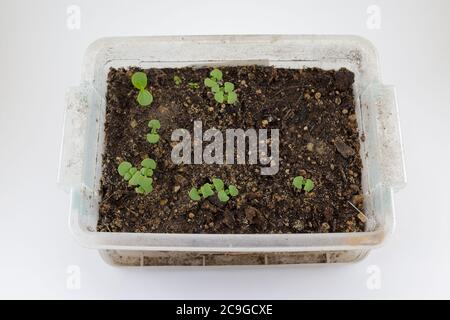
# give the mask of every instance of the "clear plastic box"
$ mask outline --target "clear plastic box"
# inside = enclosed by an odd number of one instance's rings
[[[347,262],[360,260],[373,248],[381,245],[394,228],[394,209],[393,192],[405,185],[406,179],[396,99],[393,87],[382,85],[376,51],[372,44],[363,38],[352,36],[322,36],[270,35],[240,36],[196,36],[104,38],[95,42],[87,49],[81,85],[68,91],[63,139],[58,180],[61,187],[71,193],[70,229],[78,241],[84,246],[99,250],[105,261],[117,265],[222,265],[241,264],[250,265],[270,264]],[[362,186],[365,197],[364,212],[368,219],[366,232],[352,233],[280,234],[173,234],[149,233],[114,233],[96,232],[100,196],[99,191],[104,134],[106,78],[110,67],[122,67],[137,66],[145,68],[196,66],[247,65],[254,64],[293,68],[316,67],[327,69],[347,68],[355,73],[354,90],[359,131],[364,137],[361,147],[361,156],[363,163]]]

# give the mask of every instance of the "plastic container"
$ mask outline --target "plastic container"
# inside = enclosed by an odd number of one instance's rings
[[[376,51],[370,42],[362,38],[353,36],[298,36],[263,35],[259,36],[201,36],[104,38],[95,42],[87,49],[81,85],[68,91],[59,176],[59,184],[71,194],[70,230],[83,246],[99,250],[107,262],[118,265],[201,265],[315,263],[348,262],[361,259],[373,248],[380,246],[394,228],[394,210],[393,191],[403,187],[406,181],[396,99],[394,89],[381,83]],[[368,219],[366,232],[352,233],[280,234],[169,234],[147,233],[96,233],[99,199],[99,183],[101,175],[101,160],[103,151],[106,79],[109,68],[136,66],[147,68],[197,66],[245,65],[256,64],[293,68],[316,67],[327,69],[347,68],[355,73],[354,90],[359,131],[364,137],[361,147],[361,157],[363,162],[362,187],[365,195],[364,212]]]

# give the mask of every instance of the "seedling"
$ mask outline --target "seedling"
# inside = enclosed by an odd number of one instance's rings
[[[293,180],[293,184],[294,188],[300,191],[303,189],[305,192],[309,192],[313,190],[314,186],[314,182],[310,179],[304,179],[303,176],[296,176]]]
[[[189,192],[189,197],[194,201],[200,201],[202,197],[205,199],[209,197],[214,195],[214,188],[217,193],[217,196],[220,201],[226,203],[230,198],[230,196],[233,197],[237,196],[239,193],[237,188],[233,185],[228,186],[228,189],[225,189],[224,183],[221,179],[216,178],[212,179],[212,184],[206,183],[197,190],[194,186]]]
[[[159,120],[155,119],[153,119],[149,121],[148,126],[151,130],[151,132],[147,134],[147,141],[152,144],[154,144],[158,142],[160,138],[159,134],[157,132],[161,125],[160,124]]]
[[[129,186],[134,186],[137,193],[143,194],[147,194],[153,191],[153,179],[151,178],[153,175],[153,170],[156,169],[156,163],[153,159],[147,158],[141,162],[141,168],[139,170],[135,167],[129,162],[125,161],[121,162],[118,167],[118,171],[119,175],[123,177],[127,181]]]
[[[308,179],[306,179],[305,183],[303,188],[305,192],[309,192],[313,190],[314,186],[314,182],[312,180]]]
[[[179,86],[182,82],[182,80],[179,76],[175,75],[174,75],[173,79],[175,83],[176,86]]]
[[[198,83],[194,82],[189,82],[188,85],[191,89],[198,89],[200,86]]]
[[[202,197],[205,199],[215,194],[214,193],[214,192],[211,185],[212,184],[206,183],[205,184],[198,189],[197,190],[194,186],[189,192],[189,196],[192,200],[196,201],[200,201]]]
[[[235,91],[235,87],[233,83],[229,82],[222,82],[223,74],[219,69],[213,69],[210,73],[210,77],[205,79],[204,80],[204,85],[209,88],[214,94],[214,99],[219,103],[223,103],[225,102],[229,104],[234,104],[237,100],[237,94]]]
[[[131,76],[131,81],[134,87],[138,89],[139,91],[137,98],[137,102],[142,106],[149,106],[153,101],[153,97],[151,93],[146,89],[147,85],[147,75],[143,72],[136,72]]]

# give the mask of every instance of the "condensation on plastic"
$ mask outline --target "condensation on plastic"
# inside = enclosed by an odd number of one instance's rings
[[[394,214],[393,191],[402,188],[406,182],[401,137],[394,89],[381,83],[376,52],[372,44],[363,38],[352,36],[201,36],[104,38],[93,43],[86,52],[82,82],[79,87],[70,89],[67,96],[67,105],[59,174],[59,184],[71,194],[70,229],[82,245],[100,250],[105,261],[117,265],[200,265],[314,263],[347,262],[359,260],[371,249],[380,245],[392,231],[394,226]],[[365,196],[364,213],[368,219],[365,232],[353,233],[283,234],[175,234],[147,233],[116,233],[96,232],[100,196],[99,192],[104,135],[105,97],[107,73],[111,67],[139,66],[143,68],[220,66],[250,64],[268,65],[291,68],[318,67],[324,69],[337,69],[344,67],[355,73],[354,91],[359,130],[362,138],[361,155],[363,163],[362,188]]]

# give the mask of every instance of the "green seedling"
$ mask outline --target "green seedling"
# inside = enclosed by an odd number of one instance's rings
[[[178,86],[182,83],[182,79],[177,75],[174,75],[173,79],[175,83],[176,86]]]
[[[220,69],[214,68],[216,69],[213,69],[210,73],[211,78],[217,81],[218,81],[222,80],[223,74]]]
[[[194,82],[189,82],[188,85],[191,89],[198,89],[200,86],[198,83]]]
[[[297,176],[293,179],[293,183],[292,183],[295,189],[299,190],[299,191],[303,189],[305,192],[309,192],[313,190],[314,186],[314,182],[310,179],[304,179],[303,176]]]
[[[301,176],[296,176],[293,180],[293,185],[296,189],[301,190],[303,186],[304,178]]]
[[[226,192],[225,190],[221,190],[219,191],[218,192],[218,198],[221,202],[225,202],[226,204],[230,198]]]
[[[225,184],[221,179],[215,178],[212,180],[212,184],[206,183],[197,190],[194,186],[189,193],[189,197],[194,201],[200,201],[202,197],[206,199],[207,198],[215,194],[214,189],[217,193],[217,196],[220,201],[225,203],[229,201],[230,197],[234,197],[239,194],[238,189],[233,185],[228,186],[228,189],[225,189]]]
[[[196,201],[200,201],[202,197],[205,199],[215,194],[212,188],[212,185],[208,183],[205,183],[205,184],[198,189],[197,190],[194,186],[189,192],[189,196],[192,200]]]
[[[314,186],[314,182],[312,180],[308,179],[306,179],[305,183],[303,188],[305,192],[309,192],[313,190]]]
[[[153,174],[153,170],[156,169],[156,163],[153,159],[147,158],[141,162],[141,168],[139,170],[130,163],[126,161],[121,162],[118,167],[118,171],[119,175],[123,177],[127,181],[129,186],[134,186],[137,193],[143,194],[147,194],[153,191],[153,180],[152,178]]]
[[[209,197],[215,194],[212,188],[212,185],[208,183],[207,183],[200,187],[200,192],[203,196],[205,198]]]
[[[218,191],[223,190],[224,188],[224,183],[221,179],[215,178],[213,179],[212,180],[213,184],[215,189]]]
[[[149,106],[153,101],[153,97],[151,93],[146,89],[148,80],[147,79],[147,75],[143,72],[136,72],[131,76],[131,81],[134,87],[138,89],[139,91],[137,98],[137,102],[142,106]]]
[[[201,196],[198,190],[194,187],[189,191],[189,197],[194,201],[199,201],[201,200]]]
[[[158,129],[160,129],[161,126],[159,120],[155,119],[153,119],[149,121],[148,126],[151,130],[151,132],[147,134],[146,138],[149,143],[154,144],[158,142],[160,138],[159,134],[157,133]]]
[[[238,97],[235,91],[235,87],[233,83],[229,82],[222,82],[223,77],[223,73],[218,69],[213,69],[210,73],[210,77],[204,79],[204,85],[210,89],[214,95],[214,99],[219,103],[223,103],[234,104],[237,100]]]
[[[239,193],[237,187],[233,185],[231,185],[228,187],[228,191],[229,193],[232,197],[236,197]]]

